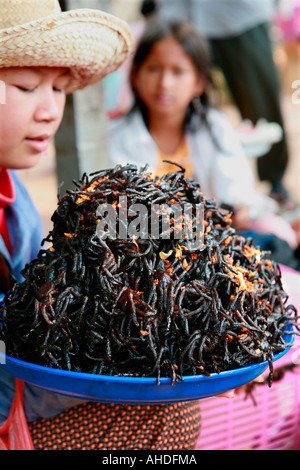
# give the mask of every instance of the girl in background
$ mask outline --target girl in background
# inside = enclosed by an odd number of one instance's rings
[[[289,224],[276,215],[277,205],[274,200],[261,194],[256,190],[254,175],[234,130],[226,116],[209,104],[207,89],[212,83],[212,64],[209,48],[205,39],[190,23],[173,20],[168,21],[158,18],[150,20],[137,46],[132,65],[130,81],[134,97],[134,105],[128,114],[110,122],[110,151],[111,165],[132,163],[140,167],[148,164],[151,172],[158,176],[176,169],[175,165],[170,165],[166,160],[182,165],[186,170],[185,175],[196,179],[200,184],[203,194],[208,198],[214,197],[219,205],[224,204],[231,206],[234,211],[233,222],[236,230],[265,234],[272,234],[283,240],[292,251],[296,248],[296,236]]]

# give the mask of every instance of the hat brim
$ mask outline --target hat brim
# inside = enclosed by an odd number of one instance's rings
[[[45,17],[25,24],[0,31],[0,68],[9,67],[29,67],[40,66],[69,68],[71,73],[71,79],[66,91],[69,93],[95,83],[108,74],[116,70],[133,51],[134,45],[133,37],[130,29],[126,22],[114,16],[99,10],[77,9]]]

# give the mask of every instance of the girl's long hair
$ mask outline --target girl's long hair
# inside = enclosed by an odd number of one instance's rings
[[[209,45],[207,41],[189,22],[174,20],[164,20],[158,17],[154,17],[149,22],[137,46],[133,59],[130,75],[130,83],[134,99],[133,107],[131,111],[138,109],[141,111],[147,126],[147,110],[138,93],[134,85],[134,78],[153,47],[157,42],[171,35],[178,41],[194,63],[199,74],[206,79],[207,86],[213,86],[212,73],[212,62]],[[196,131],[203,122],[207,123],[207,111],[209,104],[208,94],[205,90],[200,97],[195,97],[187,108],[185,124],[185,130]]]

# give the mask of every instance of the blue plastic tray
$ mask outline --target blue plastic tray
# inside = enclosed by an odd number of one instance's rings
[[[265,362],[229,371],[213,374],[209,377],[201,376],[183,376],[183,381],[171,386],[169,378],[161,378],[161,383],[157,385],[156,378],[132,377],[124,376],[120,377],[99,375],[85,373],[71,372],[45,367],[15,359],[0,353],[0,366],[17,378],[43,389],[69,396],[93,401],[128,404],[153,404],[195,400],[218,395],[250,382],[268,369],[268,363]],[[289,348],[273,357],[275,362],[288,352]],[[285,341],[291,344],[294,342],[294,335],[287,335]]]

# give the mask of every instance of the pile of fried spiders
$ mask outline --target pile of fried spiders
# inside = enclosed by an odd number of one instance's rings
[[[280,267],[249,239],[237,235],[232,225],[230,209],[218,207],[214,199],[205,199],[198,183],[185,177],[184,169],[180,168],[159,178],[148,172],[147,167],[139,169],[133,165],[120,166],[84,176],[66,194],[58,198],[58,205],[52,217],[53,227],[36,259],[26,265],[23,271],[24,282],[13,284],[7,293],[0,310],[1,319],[0,338],[5,341],[8,355],[32,363],[65,370],[115,376],[156,377],[159,384],[161,377],[170,377],[172,386],[187,375],[209,375],[267,361],[270,369],[269,383],[272,383],[272,362],[275,355],[291,345],[283,339],[297,328],[297,309],[288,303],[288,296],[282,287]],[[167,205],[170,223],[167,232],[162,230],[156,238],[150,232],[142,237],[99,236],[99,215],[97,209],[101,203],[116,208],[116,223],[124,224],[118,212],[120,197],[127,198],[127,224],[133,223],[134,217],[129,208],[139,203],[147,208],[149,228],[151,224],[151,207],[156,204]],[[179,238],[172,211],[175,206],[183,208],[188,204],[195,207],[201,203],[203,210],[203,231],[200,245],[191,247],[185,231]],[[197,222],[196,216],[188,221],[193,227]]]

